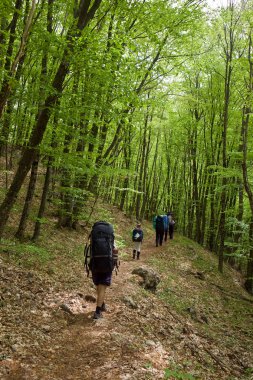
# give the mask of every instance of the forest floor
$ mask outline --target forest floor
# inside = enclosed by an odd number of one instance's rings
[[[134,224],[115,208],[111,207],[108,215],[114,225],[121,254],[121,263],[118,275],[113,274],[113,282],[106,295],[106,303],[109,309],[100,320],[93,321],[95,289],[90,278],[83,271],[83,247],[88,230],[74,231],[53,228],[44,232],[43,244],[38,248],[30,244],[18,245],[7,241],[1,246],[0,263],[0,278],[1,296],[0,301],[1,329],[0,378],[4,380],[76,380],[109,379],[114,380],[179,379],[220,380],[253,379],[253,299],[242,289],[240,274],[225,265],[224,275],[218,274],[216,257],[193,242],[175,233],[174,239],[166,242],[162,247],[155,247],[154,236],[150,223],[144,222],[145,240],[142,247],[141,259],[133,261],[130,235]],[[152,269],[160,276],[161,281],[155,294],[142,288],[140,276],[132,274],[133,269],[141,267]]]

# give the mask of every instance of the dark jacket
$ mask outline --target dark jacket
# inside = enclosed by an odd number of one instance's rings
[[[142,242],[143,238],[143,230],[139,228],[135,228],[132,232],[132,241]]]

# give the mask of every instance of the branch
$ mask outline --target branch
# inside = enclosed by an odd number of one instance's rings
[[[32,5],[28,16],[27,19],[22,37],[19,49],[13,62],[11,68],[11,73],[14,74],[16,70],[18,64],[20,60],[24,53],[27,40],[29,36],[30,31],[36,7],[36,0],[32,0]]]

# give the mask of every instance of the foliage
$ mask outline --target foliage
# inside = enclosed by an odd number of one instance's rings
[[[197,379],[190,374],[184,373],[180,371],[175,370],[171,370],[166,368],[165,372],[165,376],[164,379],[173,379],[184,380],[189,379],[187,380],[192,380]]]

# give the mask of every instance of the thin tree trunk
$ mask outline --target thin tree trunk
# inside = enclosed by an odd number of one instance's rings
[[[246,279],[244,285],[247,291],[251,294],[253,294],[253,247],[253,219],[251,218],[249,229],[249,244],[251,248],[250,247],[247,265]]]
[[[141,156],[139,169],[138,171],[139,175],[137,189],[138,187],[138,193],[136,199],[136,217],[138,221],[140,219],[141,209],[141,200],[143,200],[143,196],[144,188],[143,184],[144,178],[145,168],[145,164],[147,152],[147,128],[149,116],[148,109],[145,116],[144,127],[144,132],[142,144]]]
[[[227,140],[228,118],[230,98],[230,87],[232,71],[232,60],[234,44],[234,36],[232,27],[233,17],[233,9],[231,9],[231,22],[228,33],[224,36],[228,37],[226,55],[225,80],[224,102],[223,121],[222,144],[222,165],[225,171],[228,165],[227,160]],[[220,201],[220,211],[219,234],[220,238],[219,243],[219,250],[218,269],[222,274],[223,270],[224,252],[224,247],[226,232],[225,226],[226,222],[227,190],[227,179],[226,175],[222,175],[222,189]]]
[[[18,229],[15,235],[18,239],[22,241],[24,238],[25,231],[30,210],[35,190],[38,168],[38,159],[34,160],[32,165],[30,179],[27,193],[25,201],[24,206],[19,225]]]
[[[243,108],[242,131],[242,146],[243,156],[242,167],[244,187],[246,192],[248,196],[251,212],[251,216],[249,234],[249,240],[250,250],[247,265],[247,272],[246,276],[245,287],[247,291],[253,294],[253,193],[248,177],[248,166],[247,162],[248,156],[248,135],[249,121],[252,107],[251,107],[253,88],[253,72],[252,49],[252,35],[250,30],[249,38],[248,53],[249,72],[248,85],[248,97],[246,106]]]
[[[49,188],[51,179],[52,171],[51,164],[52,166],[52,158],[53,157],[49,158],[46,172],[41,201],[38,214],[37,216],[33,234],[32,239],[34,242],[37,241],[40,235],[41,227],[42,223],[42,219],[44,216]]]

